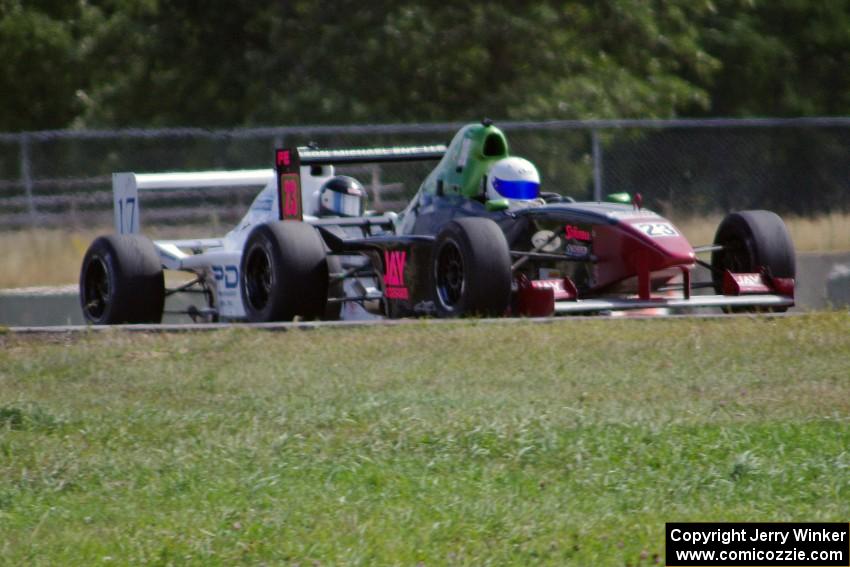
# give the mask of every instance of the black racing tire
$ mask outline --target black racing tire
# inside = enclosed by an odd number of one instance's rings
[[[246,317],[253,322],[289,321],[297,316],[303,319],[318,319],[324,316],[328,297],[328,264],[323,240],[314,227],[299,221],[279,221],[260,225],[253,229],[245,243],[240,268],[241,294]]]
[[[95,239],[86,252],[81,269],[79,285],[81,307],[85,318],[88,322],[96,325],[160,323],[162,319],[165,297],[164,277],[160,257],[152,241],[145,236],[135,235],[106,235]]]
[[[712,252],[711,261],[713,282],[716,293],[722,293],[724,271],[752,273],[764,267],[772,277],[796,278],[796,264],[793,244],[785,224],[779,216],[771,211],[754,210],[732,213],[726,216],[719,226],[713,243],[724,248]],[[772,311],[784,311],[788,308],[773,308]],[[736,310],[753,310],[751,307]]]
[[[503,232],[495,222],[489,219],[477,217],[469,217],[454,220],[445,225],[437,236],[433,250],[431,282],[437,315],[441,317],[483,316],[503,316],[509,307],[511,295],[511,260],[508,244]]]

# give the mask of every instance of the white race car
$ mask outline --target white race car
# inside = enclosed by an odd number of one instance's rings
[[[277,169],[140,174],[113,173],[113,191],[115,234],[95,238],[85,255],[80,276],[80,299],[84,316],[91,324],[157,323],[162,320],[166,297],[175,294],[194,294],[202,300],[189,305],[184,313],[196,321],[275,321],[299,318],[358,319],[373,317],[380,312],[380,287],[362,255],[328,255],[319,233],[310,225],[319,225],[343,238],[373,236],[392,232],[396,213],[350,217],[321,214],[320,188],[335,175],[334,164],[346,164],[439,160],[447,150],[443,145],[327,151],[304,148],[277,151]],[[223,237],[153,241],[140,233],[140,193],[175,190],[247,186],[261,188],[242,220]],[[191,280],[173,289],[166,289],[163,270],[176,270],[191,274]],[[298,163],[282,163],[291,156]],[[304,222],[278,222],[286,218]]]

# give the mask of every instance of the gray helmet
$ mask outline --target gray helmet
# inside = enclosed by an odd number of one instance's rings
[[[319,202],[319,215],[324,216],[338,216],[355,217],[364,215],[366,196],[366,191],[360,182],[351,177],[340,175],[329,179],[320,187]]]

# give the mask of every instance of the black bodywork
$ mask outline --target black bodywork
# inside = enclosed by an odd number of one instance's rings
[[[394,225],[387,223],[374,235],[374,230],[367,225],[362,226],[360,234],[352,237],[350,228],[347,234],[337,227],[322,227],[321,231],[332,253],[342,255],[360,254],[368,257],[382,288],[387,316],[395,317],[434,314],[434,267],[433,247],[436,236],[451,221],[469,216],[491,219],[502,229],[514,260],[514,278],[523,276],[529,280],[538,280],[550,274],[568,278],[575,284],[580,295],[589,296],[596,292],[593,266],[595,258],[592,239],[566,238],[565,226],[573,227],[578,234],[592,235],[594,225],[618,223],[608,213],[631,213],[634,207],[610,203],[576,203],[567,201],[537,205],[505,211],[488,211],[482,202],[457,195],[439,196],[420,194],[396,222],[399,233],[389,233]],[[401,280],[407,294],[389,293],[386,275],[392,269],[387,266],[400,253],[406,254]],[[533,237],[541,233],[550,233],[557,236],[541,248]]]

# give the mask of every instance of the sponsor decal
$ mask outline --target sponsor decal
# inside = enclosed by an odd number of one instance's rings
[[[576,258],[581,258],[586,257],[589,253],[589,249],[587,246],[574,244],[568,244],[566,247],[566,256]]]
[[[540,279],[560,279],[566,276],[559,270],[547,268],[539,268],[539,275]]]
[[[277,184],[279,215],[280,220],[302,220],[302,207],[300,189],[299,159],[297,151],[291,150],[276,150],[276,171],[278,175]]]
[[[654,238],[663,237],[678,236],[679,234],[677,230],[668,222],[652,222],[650,223],[636,223],[634,226],[640,231],[647,235]]]
[[[768,293],[772,291],[768,286],[761,273],[734,273],[727,271],[724,275],[724,279],[723,288],[724,294],[736,295],[754,293]]]
[[[393,299],[406,300],[410,297],[407,288],[395,287],[388,287],[386,291],[386,298]]]
[[[385,294],[388,299],[409,299],[409,292],[404,280],[404,270],[406,263],[406,251],[384,251],[385,263],[385,272],[383,278],[385,286]]]
[[[573,283],[566,279],[544,279],[540,280],[530,280],[528,287],[534,290],[552,290],[553,294],[553,298],[557,301],[571,299],[576,297],[576,290]]]
[[[298,187],[297,182],[291,179],[283,179],[284,203],[284,215],[287,217],[298,215],[298,206],[297,195]]]
[[[379,158],[409,156],[415,156],[419,154],[443,153],[447,149],[443,145],[428,145],[428,146],[406,147],[372,148],[341,150],[318,150],[312,149],[301,152],[303,155],[313,159],[359,158]]]
[[[585,230],[573,225],[567,224],[565,228],[565,235],[566,239],[571,240],[591,241],[591,234],[589,231]]]
[[[762,279],[760,274],[752,273],[732,273],[733,277],[738,284],[742,286],[759,286],[763,285]]]
[[[560,237],[556,236],[554,232],[549,230],[541,230],[534,234],[531,239],[532,245],[535,250],[540,250],[546,252],[554,252],[560,247],[561,241]]]
[[[219,265],[212,265],[211,268],[214,279],[221,284],[223,284],[225,289],[232,289],[237,287],[238,283],[238,268],[234,265],[227,265],[223,266]]]
[[[531,280],[530,283],[532,288],[539,289],[552,289],[557,292],[560,291],[564,291],[564,283],[562,279],[550,279],[548,280]]]
[[[622,220],[636,218],[659,218],[658,213],[644,209],[639,210],[613,211],[607,213],[608,217],[613,219]]]
[[[291,165],[291,150],[280,150],[277,154],[277,165],[280,166],[287,167]]]

